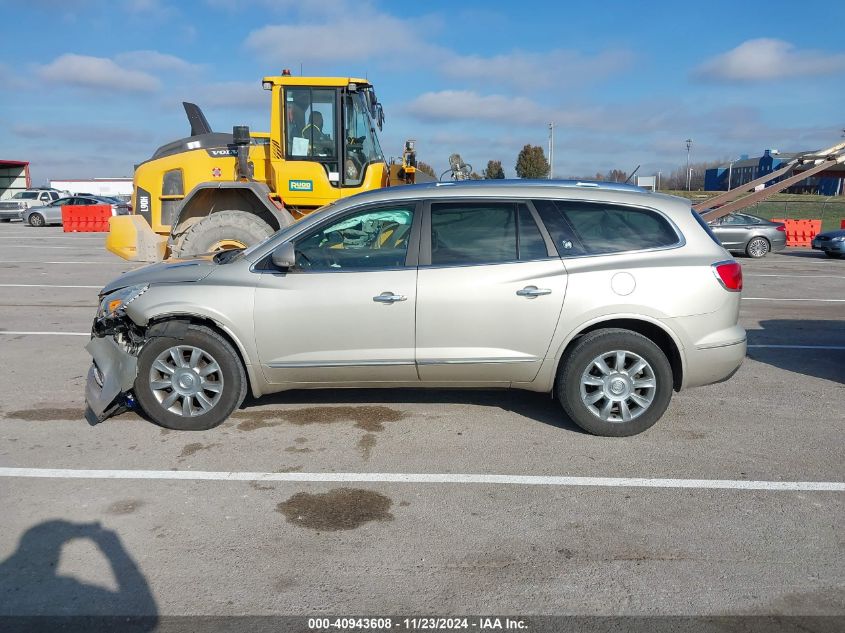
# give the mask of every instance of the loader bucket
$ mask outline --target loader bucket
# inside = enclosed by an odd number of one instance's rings
[[[166,252],[167,237],[156,234],[142,216],[134,214],[122,216],[112,216],[109,220],[109,232],[105,242],[107,250],[127,260],[134,261],[155,262],[164,260]]]

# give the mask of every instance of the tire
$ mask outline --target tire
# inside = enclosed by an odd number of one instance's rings
[[[227,210],[214,213],[194,224],[187,229],[174,246],[173,257],[190,257],[218,250],[217,246],[222,242],[237,242],[242,245],[248,247],[262,241],[274,233],[273,228],[263,220],[254,214],[245,211]]]
[[[751,239],[746,245],[745,252],[748,257],[755,258],[761,258],[767,255],[771,248],[769,241],[766,238],[757,236]]]
[[[632,436],[643,432],[656,423],[667,409],[673,393],[673,376],[670,364],[664,353],[653,341],[642,335],[628,330],[607,328],[586,334],[562,361],[556,388],[558,397],[565,412],[579,427],[592,434],[610,437]],[[616,372],[616,357],[615,351],[624,353],[623,368],[632,369],[642,360],[647,364],[633,374]],[[606,354],[609,360],[604,363],[610,374],[605,374],[593,362]],[[582,380],[597,382],[603,375],[604,387],[585,383],[582,396]],[[654,387],[635,387],[633,380],[644,383],[652,380]],[[623,421],[623,400],[631,418]],[[607,418],[602,420],[601,413],[610,401]],[[591,407],[583,399],[592,400],[598,393],[599,397]],[[618,397],[611,391],[620,388]],[[637,403],[648,401],[647,407]]]
[[[0,223],[7,223],[11,222],[11,218],[2,218],[1,220],[0,218]]]
[[[242,402],[246,394],[247,382],[244,368],[235,350],[229,342],[212,329],[203,326],[191,325],[183,338],[161,337],[150,339],[139,353],[138,372],[134,385],[134,394],[143,411],[154,422],[163,427],[176,430],[207,430],[220,425]],[[201,377],[201,372],[209,367],[215,362],[218,368]],[[175,371],[166,372],[159,370],[160,362]],[[197,393],[202,394],[210,405],[201,401]],[[194,361],[193,350],[199,350],[199,354]],[[181,358],[182,362],[177,367],[176,358]],[[187,390],[177,392],[177,386]],[[172,404],[166,408],[170,396]],[[175,356],[170,355],[176,349]]]
[[[42,227],[46,226],[46,222],[44,216],[38,213],[31,213],[28,218],[28,223],[33,227]]]
[[[830,258],[837,259],[841,258],[843,254],[839,253],[834,253],[829,251],[825,251],[825,255]]]

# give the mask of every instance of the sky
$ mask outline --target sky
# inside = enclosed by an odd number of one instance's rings
[[[808,0],[804,2],[616,2],[476,2],[333,0],[32,0],[3,3],[4,27],[0,47],[0,159],[28,160],[36,186],[50,179],[127,176],[160,145],[190,133],[180,101],[199,103],[215,131],[230,131],[233,124],[246,124],[256,131],[270,130],[268,93],[261,89],[261,78],[287,69],[309,76],[364,76],[373,83],[387,117],[381,139],[386,157],[400,156],[405,139],[416,139],[419,159],[442,171],[456,151],[480,173],[490,159],[502,161],[507,176],[513,178],[517,152],[527,143],[548,147],[548,123],[555,122],[555,177],[584,177],[615,168],[646,175],[670,171],[686,162],[686,138],[692,138],[691,161],[731,160],[743,154],[758,155],[765,149],[796,151],[823,148],[841,141],[845,124],[845,39],[845,2]]]

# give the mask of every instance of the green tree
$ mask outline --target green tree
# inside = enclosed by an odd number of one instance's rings
[[[418,161],[416,168],[418,170],[435,178],[437,178],[437,174],[432,166],[424,162]]]
[[[530,179],[546,178],[549,174],[550,168],[542,147],[526,144],[520,152],[518,156],[515,168],[516,173],[519,178]]]
[[[504,179],[505,175],[501,161],[497,160],[489,160],[486,168],[482,174],[484,179]]]

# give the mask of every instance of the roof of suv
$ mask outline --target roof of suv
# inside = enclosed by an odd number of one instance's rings
[[[513,197],[532,197],[546,198],[559,195],[564,198],[627,202],[652,206],[659,200],[683,205],[688,208],[690,203],[685,199],[653,192],[631,184],[584,180],[559,180],[496,179],[490,180],[447,181],[397,186],[367,191],[348,198],[342,198],[340,202],[388,201],[400,199],[479,196],[484,197],[502,195]]]

